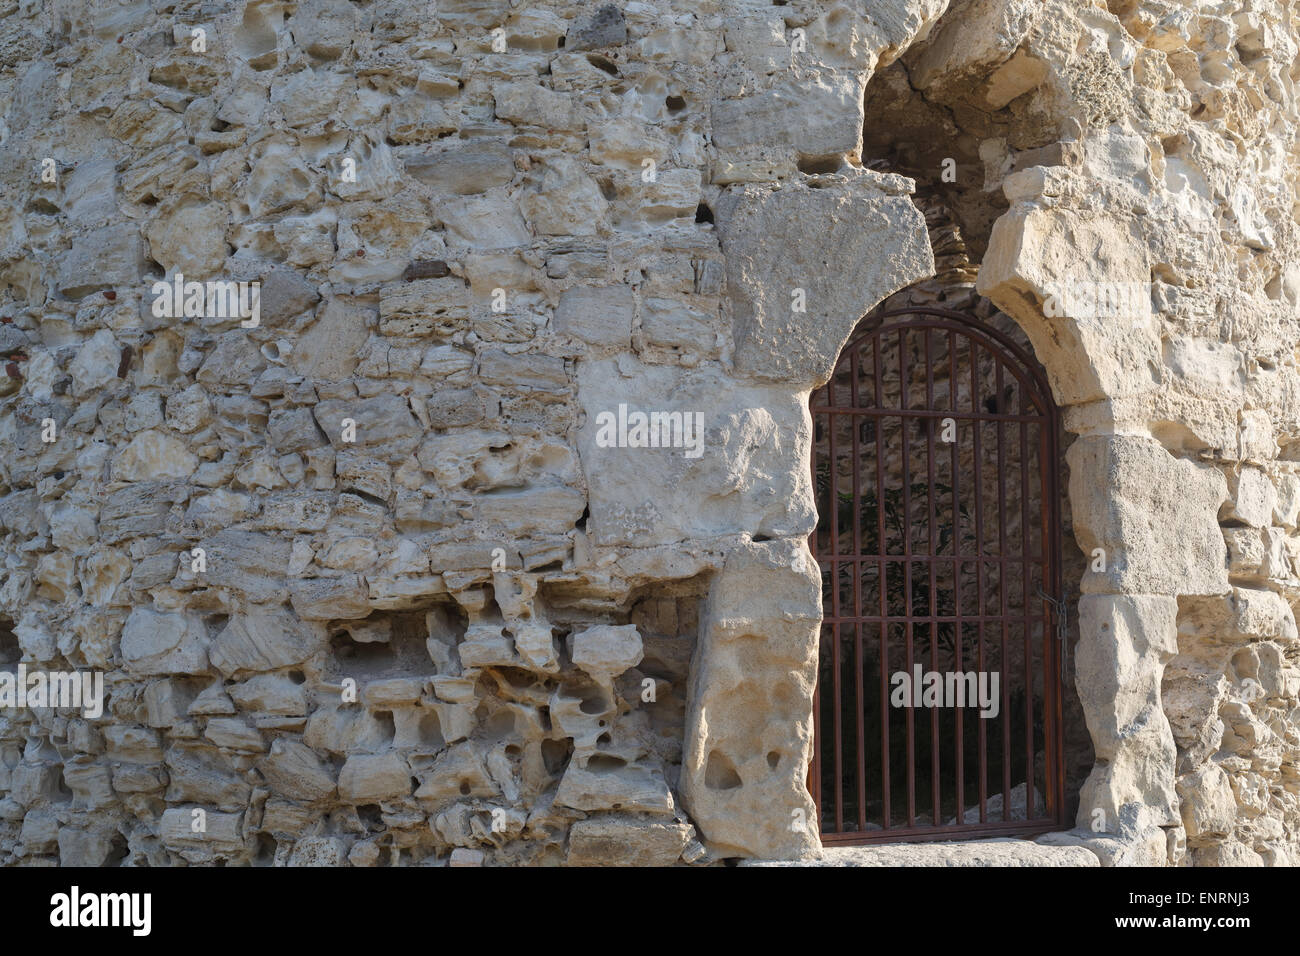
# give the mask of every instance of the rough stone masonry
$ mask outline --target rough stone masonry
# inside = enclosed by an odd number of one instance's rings
[[[941,119],[915,131],[915,151],[954,157],[957,182],[998,205],[978,270],[978,291],[1022,326],[1066,411],[1073,529],[1082,553],[1107,559],[1081,582],[1077,686],[1097,759],[1080,796],[1078,828],[1041,842],[1087,848],[1104,864],[1208,865],[1300,863],[1300,530],[1296,78],[1300,15],[1284,0],[634,0],[601,6],[558,0],[0,0],[0,659],[5,669],[103,672],[104,715],[57,707],[0,708],[0,856],[18,864],[663,864],[813,857],[821,849],[807,779],[822,584],[805,542],[815,524],[807,402],[863,313],[936,269],[911,179],[863,162],[862,141],[883,118],[863,105],[874,89],[904,89]],[[599,441],[597,418],[620,410],[703,417],[702,455],[625,429],[622,441]],[[1151,315],[1141,323],[1091,315],[1063,287],[1110,281],[1149,288]],[[194,309],[154,307],[179,276],[202,285]],[[211,308],[206,283],[241,290],[246,308]]]

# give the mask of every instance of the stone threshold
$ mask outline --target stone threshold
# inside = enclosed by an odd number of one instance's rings
[[[740,866],[883,867],[1097,867],[1101,865],[1097,854],[1083,846],[1044,845],[1031,840],[1012,838],[997,838],[975,841],[914,843],[824,848],[820,858],[794,861],[756,860],[740,861]]]

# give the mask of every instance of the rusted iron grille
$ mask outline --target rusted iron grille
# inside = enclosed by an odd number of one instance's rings
[[[948,839],[1046,831],[1064,825],[1059,640],[1049,596],[1059,597],[1058,413],[1043,374],[1032,358],[1002,333],[963,313],[926,308],[882,313],[865,319],[844,350],[831,381],[810,398],[816,439],[813,460],[820,521],[810,544],[822,571],[824,608],[815,714],[816,745],[810,775],[824,843]],[[919,664],[922,672],[999,674],[996,716],[985,718],[977,706],[893,706],[894,674],[914,675]]]

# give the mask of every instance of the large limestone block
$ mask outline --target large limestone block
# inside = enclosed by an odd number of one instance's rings
[[[148,481],[164,479],[188,478],[198,466],[198,459],[181,441],[165,433],[149,430],[138,433],[123,450],[113,464],[113,479],[124,481]]]
[[[575,665],[585,671],[604,686],[609,686],[614,678],[641,662],[644,651],[642,639],[634,625],[598,625],[575,633],[571,639],[571,659]]]
[[[159,838],[164,846],[180,853],[192,862],[208,862],[215,856],[225,857],[241,854],[245,847],[243,832],[243,813],[228,813],[204,809],[201,828],[195,825],[196,817],[191,807],[173,807],[164,811],[159,821]]]
[[[213,641],[209,653],[211,663],[227,677],[243,672],[269,671],[300,663],[324,645],[320,631],[282,610],[268,611],[252,608],[249,613],[232,615],[226,625]]]
[[[812,698],[816,679],[818,626],[821,614],[821,579],[802,540],[751,544],[731,552],[711,587],[701,619],[701,635],[692,664],[680,790],[686,807],[709,847],[725,855],[774,859],[796,859],[814,855],[820,848],[815,806],[805,784],[812,743]]]
[[[745,147],[787,147],[803,157],[818,158],[854,152],[860,145],[863,119],[863,79],[860,74],[849,73],[842,75],[820,73],[798,77],[786,77],[774,87],[736,99],[719,99],[711,105],[713,142],[722,152]]]
[[[1013,98],[1031,88],[1025,63],[1001,72],[1002,76],[990,77],[1016,55],[1028,58],[1027,54],[1017,54],[1028,34],[1048,6],[1040,0],[974,0],[957,5],[939,20],[927,38],[903,58],[909,66],[909,79],[916,89],[929,91],[943,99],[948,92],[969,95],[972,86],[987,78],[989,82],[981,89],[987,107],[998,110]],[[1022,81],[1013,84],[1013,77]]]
[[[737,385],[711,366],[692,370],[677,367],[642,365],[630,359],[583,361],[578,367],[579,401],[587,416],[579,432],[580,457],[589,492],[589,531],[598,545],[647,546],[734,533],[777,536],[808,534],[816,522],[807,457],[811,439],[805,396],[777,387]],[[628,427],[624,429],[627,446],[637,440],[632,412],[680,414],[682,424],[703,425],[703,435],[680,429],[681,447],[619,447],[618,420],[620,406],[624,406]]]
[[[515,170],[512,151],[505,143],[494,141],[474,142],[438,153],[409,155],[403,159],[406,170],[417,179],[441,193],[464,195],[480,193],[492,187],[506,185],[514,178]]]
[[[567,866],[672,866],[678,859],[694,831],[688,824],[662,822],[610,814],[578,821],[570,828]]]
[[[933,274],[933,259],[923,217],[906,196],[888,192],[878,179],[865,175],[816,188],[805,185],[732,187],[718,203],[715,213],[726,263],[728,290],[732,306],[736,371],[748,377],[805,387],[815,387],[828,380],[840,351],[860,318],[874,305],[899,288]]]
[[[1161,703],[1161,684],[1166,664],[1177,654],[1177,599],[1158,595],[1084,595],[1079,604],[1080,639],[1076,647],[1076,685],[1098,760],[1082,789],[1077,821],[1082,828],[1101,822],[1105,832],[1129,834],[1151,827],[1179,823],[1174,785],[1176,745]]]
[[[408,796],[412,789],[412,774],[405,758],[396,753],[370,755],[356,754],[349,757],[340,772],[338,783],[339,797],[346,802],[357,804],[373,803]]]
[[[207,570],[200,573],[199,580],[206,586],[223,587],[240,593],[250,601],[269,602],[283,599],[286,587],[285,576],[289,564],[290,544],[288,540],[248,531],[227,530],[199,543],[205,554]]]
[[[269,755],[260,759],[256,764],[257,768],[276,793],[296,801],[312,802],[333,797],[335,790],[335,781],[330,769],[313,750],[295,739],[280,737],[272,743]]]
[[[80,298],[90,292],[102,288],[122,288],[136,285],[144,271],[144,246],[137,224],[128,221],[103,226],[74,240],[70,251],[62,258],[57,285],[58,291],[70,298]]]
[[[176,673],[197,674],[206,672],[208,665],[207,649],[208,637],[205,625],[199,615],[174,613],[161,613],[142,607],[133,610],[124,627],[121,642],[121,654],[129,671],[138,675],[156,675]]]
[[[1075,534],[1086,556],[1101,548],[1105,559],[1105,571],[1087,571],[1082,586],[1086,593],[1115,592],[1194,595],[1227,593],[1227,548],[1216,517],[1227,494],[1226,481],[1219,470],[1172,457],[1156,440],[1138,436],[1100,435],[1078,438],[1067,452]]]
[[[617,346],[625,349],[629,346],[634,307],[632,291],[626,284],[606,287],[578,286],[567,290],[562,294],[556,310],[554,323],[556,331],[571,335],[593,346]]]
[[[659,767],[626,762],[623,758],[597,753],[584,756],[576,755],[570,762],[555,795],[554,804],[590,812],[595,811],[620,810],[668,815],[674,811],[673,800],[662,771]]]
[[[1177,791],[1181,802],[1180,809],[1189,847],[1198,848],[1220,840],[1231,832],[1236,822],[1236,803],[1228,776],[1217,763],[1210,763],[1195,772],[1180,777],[1177,782]]]
[[[1110,287],[1142,291],[1151,280],[1149,253],[1136,225],[1114,218],[1040,206],[1028,201],[1018,202],[995,222],[977,280],[977,290],[1017,320],[1028,336],[1036,356],[1046,369],[1058,404],[1066,405],[1149,393],[1158,388],[1157,374],[1162,362],[1161,343],[1147,303],[1136,315],[1107,315],[1088,294]]]

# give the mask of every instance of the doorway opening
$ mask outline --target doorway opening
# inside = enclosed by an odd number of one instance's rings
[[[970,314],[926,305],[877,312],[863,320],[842,353],[831,380],[811,396],[819,522],[809,544],[822,571],[824,616],[821,635],[811,784],[824,844],[951,839],[1043,832],[1065,826],[1062,664],[1064,629],[1057,608],[1061,597],[1060,420],[1045,377],[1033,358],[1006,334]]]

